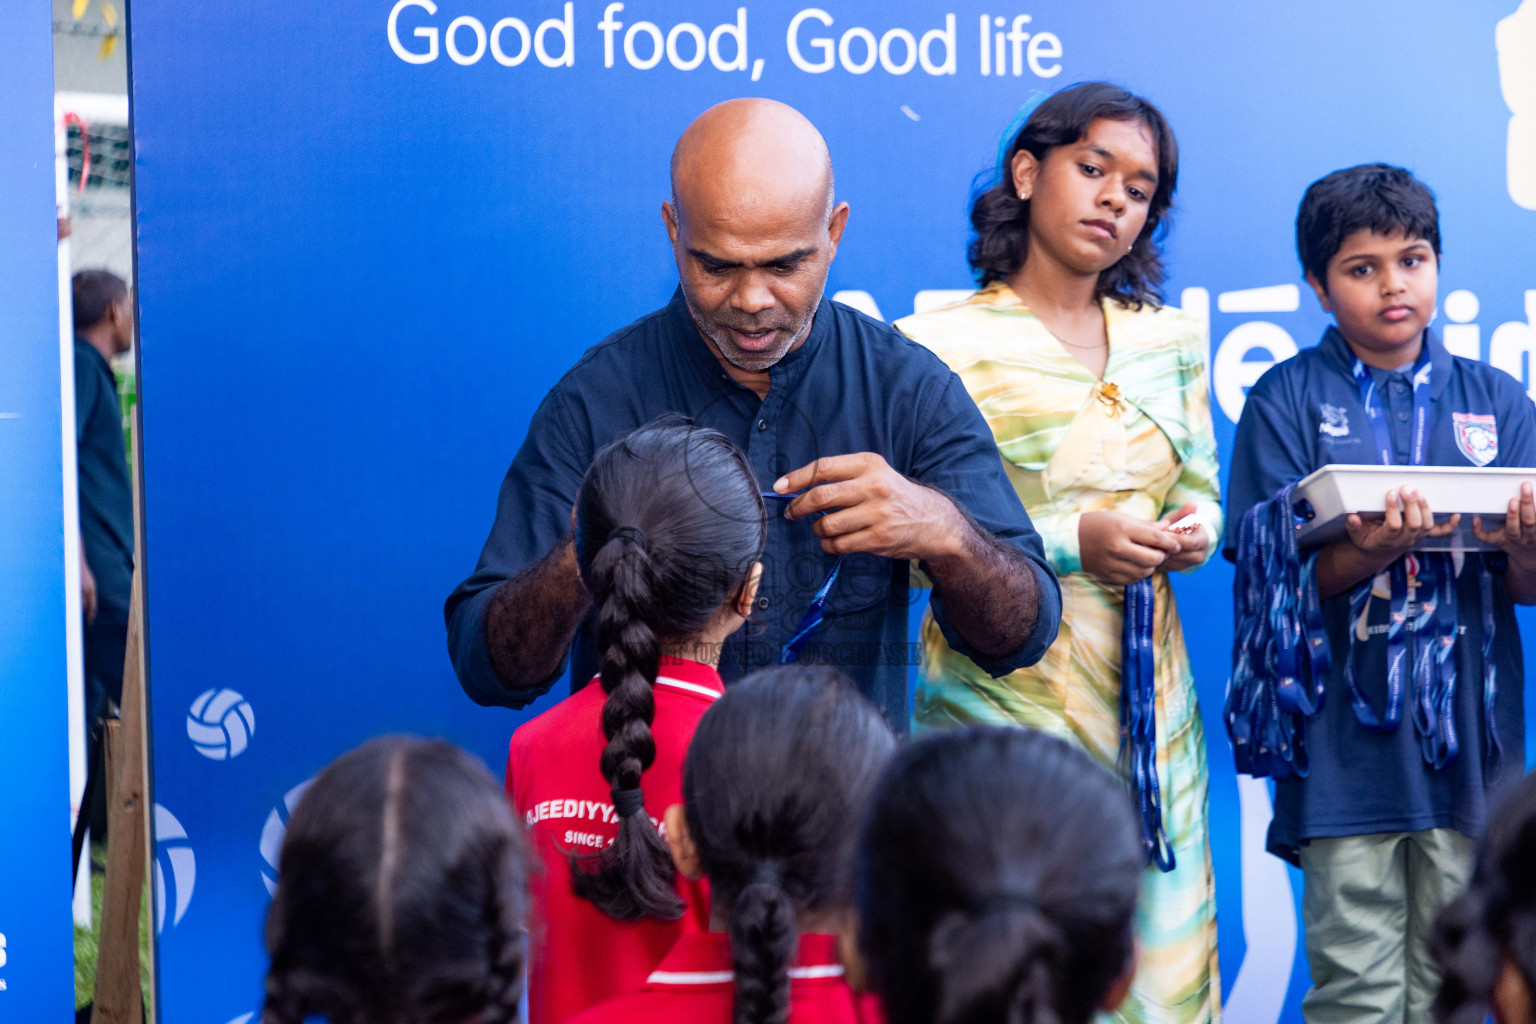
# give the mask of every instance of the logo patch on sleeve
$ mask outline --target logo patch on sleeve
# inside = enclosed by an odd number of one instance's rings
[[[1498,441],[1495,416],[1464,413],[1452,413],[1457,446],[1464,456],[1477,467],[1486,466],[1498,456]]]

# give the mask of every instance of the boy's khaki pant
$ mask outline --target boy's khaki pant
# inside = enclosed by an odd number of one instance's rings
[[[1437,829],[1314,840],[1303,846],[1305,948],[1314,984],[1301,1004],[1306,1024],[1419,1024],[1430,1020],[1429,1008],[1440,980],[1427,945],[1436,914],[1466,888],[1473,867],[1474,841],[1452,829]]]

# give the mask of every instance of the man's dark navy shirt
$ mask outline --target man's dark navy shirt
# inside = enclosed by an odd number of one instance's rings
[[[824,456],[875,452],[908,478],[945,492],[984,529],[1026,556],[1035,570],[1039,600],[1038,621],[1023,647],[1002,659],[979,656],[951,626],[939,592],[930,601],[937,622],[951,646],[997,677],[1039,660],[1055,638],[1060,617],[1060,591],[1038,536],[1005,473],[990,430],[959,379],[936,357],[892,328],[823,298],[805,342],[771,367],[769,393],[763,399],[728,376],[697,331],[679,289],[668,306],[615,333],[588,351],[542,401],[500,490],[497,516],[475,571],[445,603],[450,654],[466,694],[481,704],[521,707],[549,689],[557,675],[535,689],[508,690],[497,677],[487,652],[484,621],[492,592],[502,581],[545,556],[566,534],[576,492],[598,448],[665,413],[681,413],[739,444],[764,490],[782,475]],[[908,668],[917,658],[907,630],[911,599],[908,563],[860,553],[847,558],[830,600],[826,622],[802,651],[801,661],[832,663],[850,675],[898,730],[906,730]],[[719,668],[727,682],[776,660],[832,564],[807,520],[785,520],[778,503],[770,503],[764,574],[751,621],[725,644]],[[578,630],[571,651],[571,685],[579,687],[596,674],[598,659],[590,616]]]
[[[125,450],[122,415],[115,378],[105,358],[93,345],[77,336],[74,346],[80,525],[82,548],[97,585],[99,615],[110,621],[126,622],[133,564],[133,518],[132,493]]]
[[[1486,821],[1488,791],[1498,782],[1517,777],[1525,770],[1523,653],[1512,603],[1500,572],[1493,577],[1497,695],[1494,718],[1503,753],[1496,772],[1485,771],[1482,651],[1482,607],[1476,557],[1457,557],[1456,729],[1461,748],[1455,761],[1438,772],[1424,761],[1408,707],[1395,734],[1370,734],[1356,719],[1343,673],[1349,650],[1349,590],[1324,602],[1324,619],[1333,656],[1324,709],[1306,723],[1310,775],[1277,783],[1275,813],[1268,840],[1269,850],[1296,862],[1300,846],[1309,839],[1446,828],[1477,837]],[[1250,507],[1327,464],[1379,464],[1379,456],[1353,374],[1355,356],[1336,328],[1329,328],[1319,345],[1272,367],[1249,393],[1237,430],[1228,492],[1225,554],[1234,557],[1240,519]],[[1433,331],[1425,330],[1431,361],[1431,407],[1427,465],[1473,467],[1490,452],[1475,445],[1491,416],[1498,451],[1486,464],[1498,467],[1536,467],[1536,410],[1520,385],[1505,371],[1448,353]],[[1411,367],[1396,371],[1372,370],[1394,450],[1394,464],[1411,465],[1412,400]],[[1356,646],[1356,677],[1379,714],[1387,699],[1386,600],[1371,601],[1368,640]]]

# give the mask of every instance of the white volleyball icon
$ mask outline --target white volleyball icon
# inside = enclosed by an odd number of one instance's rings
[[[275,894],[280,853],[288,820],[313,779],[302,782],[288,791],[284,796],[282,804],[270,811],[263,828],[260,840],[259,849],[265,865],[260,874],[269,895]]]
[[[177,818],[157,802],[154,806],[154,830],[156,853],[154,868],[155,915],[157,935],[165,929],[167,905],[174,908],[169,922],[174,928],[186,913],[194,892],[196,876],[196,860],[185,830]]]
[[[240,693],[230,689],[210,689],[198,696],[191,705],[187,720],[187,733],[197,751],[212,760],[228,760],[240,755],[247,747],[255,729],[253,709]]]

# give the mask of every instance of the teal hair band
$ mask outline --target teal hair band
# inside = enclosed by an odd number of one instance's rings
[[[996,164],[997,183],[1003,182],[1007,170],[1004,165],[1008,149],[1033,113],[1052,94],[1036,89],[1019,109],[1004,131],[998,142]]]

